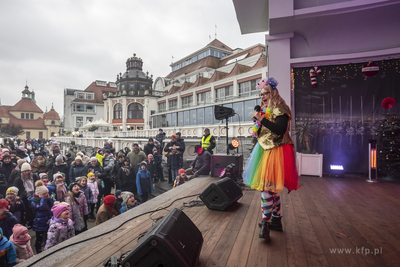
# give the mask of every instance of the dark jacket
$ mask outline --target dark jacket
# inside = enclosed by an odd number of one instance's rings
[[[23,174],[21,174],[14,182],[14,186],[16,186],[18,188],[19,192],[18,194],[21,199],[23,200],[24,198],[27,199],[27,194],[25,190],[24,184],[22,177]],[[39,179],[36,174],[31,173],[32,179],[33,179],[33,183],[34,185],[36,181],[39,180]]]
[[[160,142],[161,147],[163,147],[164,143],[163,140],[164,140],[166,135],[165,132],[161,132],[163,133],[160,133],[156,135],[156,139],[159,143]]]
[[[69,179],[70,183],[75,182],[76,178],[82,176],[83,176],[83,172],[86,166],[84,165],[82,161],[81,160],[81,164],[77,164],[75,161],[71,163],[71,166],[69,170]]]
[[[0,194],[4,197],[6,196],[6,192],[8,188],[8,182],[5,176],[5,175],[0,173]]]
[[[3,236],[7,238],[11,238],[9,237],[13,234],[12,229],[14,226],[14,225],[19,223],[16,217],[8,211],[5,211],[3,214],[7,216],[3,219],[0,219],[0,227],[2,228],[3,232]]]
[[[176,140],[177,146],[179,146],[179,149],[178,149],[181,153],[182,156],[185,150],[185,142],[183,138],[180,138]]]
[[[12,172],[8,180],[8,182],[11,186],[14,183],[15,179],[16,179],[21,176],[21,172],[20,167],[17,166]]]
[[[117,179],[117,189],[121,190],[122,191],[128,191],[135,194],[137,193],[136,178],[136,172],[132,166],[130,166],[129,171],[130,172],[128,176],[122,167],[120,168],[118,172]]]
[[[152,144],[147,143],[144,148],[144,152],[146,155],[147,157],[149,154],[153,154],[153,148],[155,147],[154,143]]]
[[[147,169],[150,173],[152,178],[154,178],[156,175],[156,169],[154,160],[153,159],[150,163],[147,159],[146,161],[147,165]]]
[[[105,174],[103,167],[102,168],[100,164],[98,161],[94,167],[93,167],[90,162],[88,165],[86,165],[82,173],[82,176],[87,176],[88,173],[91,172],[95,174],[96,175],[96,179],[102,179],[102,178]]]
[[[195,160],[192,162],[191,166],[193,166],[193,171],[198,171],[199,175],[208,175],[210,171],[211,155],[208,151],[203,151],[202,154],[196,156]]]
[[[9,203],[9,211],[16,217],[20,224],[25,225],[25,217],[26,209],[24,204],[18,195],[17,197],[16,195],[14,202],[11,201],[7,199]]]
[[[177,149],[176,151],[177,151],[176,153],[170,152],[168,158],[168,167],[171,169],[179,169],[181,167],[180,158],[181,160],[180,153]]]
[[[33,226],[33,230],[36,232],[41,231],[47,231],[49,227],[48,222],[51,218],[53,215],[51,211],[51,209],[55,201],[51,198],[48,199],[44,198],[40,198],[35,194],[27,200],[29,200],[29,202],[30,206],[34,214]]]
[[[52,180],[53,180],[53,175],[57,173],[57,172],[61,172],[65,174],[65,180],[68,184],[69,180],[70,182],[69,177],[69,169],[67,164],[65,163],[61,163],[60,165],[56,164],[54,164],[54,165],[51,172],[51,177],[49,173],[49,179]]]
[[[7,164],[3,162],[2,166],[0,170],[0,174],[3,174],[5,177],[7,182],[12,172],[16,165],[17,164],[14,164],[11,160],[10,163]]]

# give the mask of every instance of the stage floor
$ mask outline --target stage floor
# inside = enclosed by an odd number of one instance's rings
[[[400,258],[400,183],[386,182],[372,184],[359,177],[335,178],[321,177],[307,177],[301,176],[302,188],[289,194],[285,191],[281,193],[281,204],[284,232],[271,231],[269,241],[258,237],[260,229],[257,224],[261,220],[260,193],[246,188],[243,192],[243,197],[225,212],[208,210],[204,205],[182,208],[202,232],[204,241],[197,266],[274,266],[399,266]],[[183,185],[169,191],[136,208],[55,247],[25,262],[20,266],[27,266],[37,260],[34,266],[101,266],[106,259],[113,255],[118,256],[136,246],[138,236],[145,232],[154,224],[153,220],[166,215],[173,207],[181,208],[183,204],[199,198],[191,197],[177,201],[165,210],[139,217],[124,224],[116,230],[111,231],[124,222],[144,212],[166,206],[175,199],[200,193],[211,183],[218,179],[209,177],[195,179]],[[101,234],[101,237],[77,244],[76,243]]]

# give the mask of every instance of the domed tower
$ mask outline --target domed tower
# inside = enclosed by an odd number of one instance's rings
[[[149,76],[149,72],[143,72],[143,60],[135,55],[134,53],[132,57],[128,58],[126,62],[126,69],[125,73],[120,73],[117,77],[116,83],[117,87],[117,95],[139,96],[143,96],[152,95],[152,88],[153,78],[152,80],[153,75]]]

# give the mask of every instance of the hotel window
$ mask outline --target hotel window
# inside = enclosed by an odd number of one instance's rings
[[[121,103],[117,103],[114,107],[114,119],[122,119],[122,105]]]
[[[55,125],[55,121],[53,119],[51,122],[51,125]]]
[[[197,104],[200,104],[211,103],[211,91],[206,91],[208,92],[198,93],[197,96]]]
[[[216,101],[218,101],[228,99],[232,99],[233,97],[233,85],[229,85],[231,86],[228,86],[221,88],[215,90],[216,94]]]
[[[28,119],[29,119],[29,113],[26,113],[25,118]]]
[[[77,96],[78,99],[84,99],[84,94],[82,93],[78,93]]]
[[[135,89],[135,85],[136,84],[133,83],[129,84],[129,89],[132,90],[130,89]]]
[[[86,107],[86,112],[90,113],[94,113],[95,109],[95,106],[93,105],[85,105]]]
[[[25,113],[21,113],[21,119],[24,119]]]
[[[86,117],[86,124],[92,122],[93,121],[93,117]]]
[[[244,83],[239,83],[239,95],[242,96],[246,96],[255,95],[259,94],[260,90],[255,88],[257,87],[256,86],[261,79],[262,78],[260,78],[249,81],[243,82]]]
[[[91,94],[87,94],[86,97],[87,100],[93,100],[93,95]]]
[[[213,107],[208,107],[204,108],[204,124],[213,124],[213,119],[214,115],[213,111]]]
[[[32,121],[34,117],[32,113],[30,114],[30,118]]]
[[[176,110],[178,107],[177,103],[177,99],[173,100],[170,100],[169,103],[169,110]]]
[[[194,125],[198,124],[196,122],[196,109],[192,109],[190,110],[189,123],[190,125]]]
[[[39,138],[43,138],[43,132],[39,132]]]
[[[189,95],[191,96],[183,97],[182,100],[182,108],[187,108],[192,106],[193,104],[193,95]]]
[[[243,102],[235,102],[232,107],[234,110],[238,115],[233,116],[232,121],[233,122],[242,122],[244,121],[243,110]],[[239,118],[240,116],[240,120]]]
[[[76,117],[76,127],[78,128],[83,126],[83,117]]]
[[[197,112],[197,124],[200,125],[204,124],[204,110],[205,109],[201,108],[196,110]]]
[[[184,124],[183,125],[184,117],[183,112],[178,112],[177,126],[183,126]]]
[[[128,119],[143,119],[143,106],[141,104],[137,103],[131,103],[128,107]]]
[[[158,110],[159,112],[163,112],[166,111],[166,102],[162,102],[164,103],[158,103]]]
[[[30,139],[31,138],[31,134],[30,131],[27,131],[26,134],[26,139]]]
[[[186,126],[190,125],[189,120],[190,122],[190,115],[189,110],[187,110],[183,112],[184,114],[184,126]]]

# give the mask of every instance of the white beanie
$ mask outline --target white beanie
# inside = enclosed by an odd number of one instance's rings
[[[123,200],[124,203],[127,204],[127,202],[130,196],[133,195],[134,195],[134,194],[128,191],[123,191],[121,194],[121,196]]]
[[[90,162],[95,161],[97,162],[99,160],[95,157],[91,157],[90,160]]]
[[[49,192],[49,191],[46,186],[39,186],[37,187],[36,188],[35,192],[38,196],[40,194],[44,194]]]
[[[63,162],[63,157],[61,154],[56,157],[56,162],[60,161]]]
[[[27,170],[31,171],[31,167],[29,163],[23,163],[21,167],[21,172],[27,171]]]
[[[82,157],[80,156],[76,156],[75,161],[77,160],[81,160],[82,162]]]

